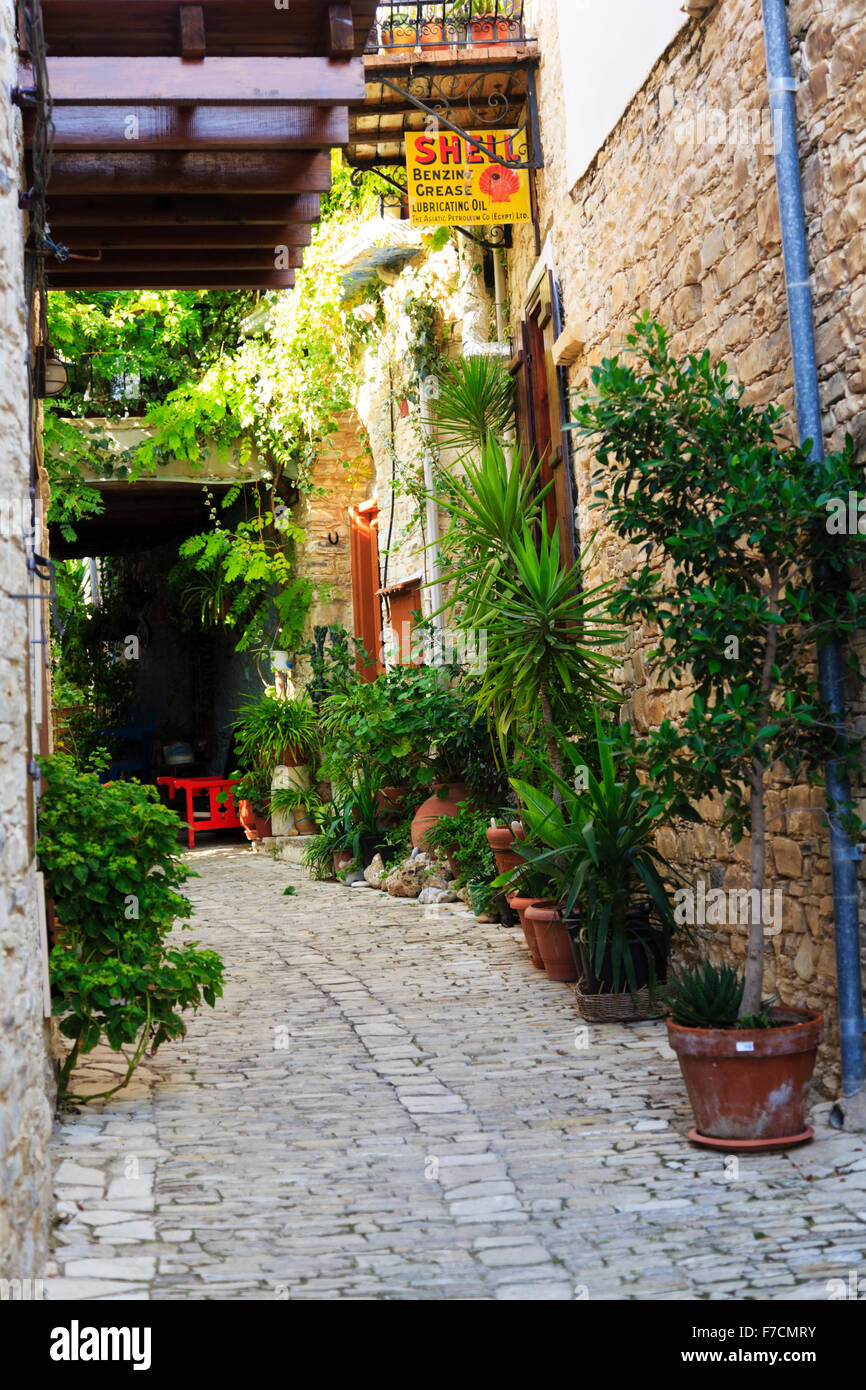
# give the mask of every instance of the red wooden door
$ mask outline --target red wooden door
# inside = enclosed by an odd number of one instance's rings
[[[352,590],[355,637],[361,640],[368,659],[366,663],[359,657],[358,668],[363,680],[373,681],[383,669],[380,658],[381,642],[381,604],[379,596],[378,505],[350,508],[349,519],[350,530]]]

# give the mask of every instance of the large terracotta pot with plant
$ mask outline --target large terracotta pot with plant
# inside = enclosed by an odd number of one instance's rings
[[[460,804],[469,798],[469,791],[466,782],[435,783],[433,794],[420,805],[413,818],[411,826],[411,837],[413,846],[424,849],[426,832],[432,823],[443,816],[454,816],[458,811]]]
[[[668,1019],[669,1046],[676,1052],[697,1125],[690,1135],[702,1144],[723,1149],[746,1150],[786,1147],[811,1138],[814,1131],[807,1124],[806,1111],[818,1047],[823,1039],[823,1015],[808,1009],[774,1008],[770,1012],[773,1026],[750,1029],[733,1028],[726,1030],[683,1027]]]
[[[534,923],[528,919],[526,913],[536,900],[530,897],[524,897],[513,893],[508,895],[508,902],[513,911],[517,913],[522,928],[532,964],[538,969],[545,969],[544,962],[539,949],[536,937]]]
[[[576,982],[578,977],[567,932],[556,903],[544,901],[532,903],[525,911],[526,922],[532,928],[548,979],[561,982]]]
[[[811,1139],[813,1131],[807,1124],[806,1109],[818,1048],[823,1038],[823,1015],[811,1009],[761,1005],[757,1015],[742,1016],[744,985],[736,971],[726,966],[719,968],[709,964],[681,972],[671,980],[667,996],[671,1014],[667,1024],[670,1047],[676,1052],[697,1125],[688,1135],[695,1143],[730,1151],[784,1148]]]

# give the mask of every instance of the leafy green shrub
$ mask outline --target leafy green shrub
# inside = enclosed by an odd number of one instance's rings
[[[61,1018],[60,1031],[74,1042],[60,1072],[59,1091],[61,1102],[94,1099],[69,1092],[69,1078],[80,1056],[93,1050],[103,1036],[113,1050],[122,1052],[128,1064],[123,1080],[100,1095],[107,1097],[127,1084],[149,1045],[154,1052],[165,1040],[183,1037],[187,1029],[181,1011],[213,1003],[222,992],[222,962],[217,954],[194,943],[170,944],[168,937],[176,920],[192,916],[190,901],[179,891],[192,872],[176,855],[178,820],[176,814],[159,803],[157,789],[132,782],[100,783],[96,775],[78,772],[70,756],[57,755],[41,759],[43,786],[39,806],[38,858],[54,908],[57,938],[49,959],[54,1013]]]
[[[451,860],[457,875],[456,881],[462,888],[472,881],[492,882],[497,873],[494,857],[486,837],[486,830],[490,823],[490,812],[473,808],[469,802],[462,802],[455,815],[438,817],[425,833],[425,844],[428,849]]]
[[[319,732],[315,712],[311,704],[304,698],[284,699],[269,691],[259,698],[248,701],[234,723],[235,745],[239,759],[248,767],[271,771],[278,765],[282,756],[291,752],[296,758],[304,759],[310,756],[318,744]]]
[[[322,703],[322,724],[327,736],[327,751],[321,770],[337,784],[343,784],[366,766],[375,767],[383,786],[408,786],[419,790],[434,780],[467,780],[474,789],[489,790],[501,777],[490,737],[483,721],[476,721],[476,707],[471,686],[455,677],[450,668],[397,666],[388,670],[371,683],[358,680],[346,689],[332,693]]]
[[[862,535],[836,531],[827,513],[862,489],[862,472],[852,440],[819,464],[808,447],[787,442],[782,408],[749,405],[743,387],[731,381],[724,363],[714,363],[707,352],[677,360],[671,352],[669,334],[645,315],[627,339],[629,361],[616,355],[591,370],[593,392],[576,409],[574,426],[591,447],[598,464],[596,505],[604,507],[607,520],[640,558],[610,602],[616,620],[646,624],[659,635],[656,649],[649,654],[649,669],[658,686],[691,685],[690,707],[677,725],[667,719],[647,737],[646,765],[651,780],[675,782],[695,796],[722,796],[725,827],[736,841],[750,834],[750,903],[761,900],[767,877],[767,790],[780,774],[821,782],[827,761],[856,772],[862,737],[853,725],[843,731],[822,693],[815,668],[816,654],[834,634],[842,641],[865,626],[866,593],[848,583],[848,572],[863,561]],[[751,1016],[761,1008],[764,937],[761,913],[751,911],[743,1006]],[[850,813],[847,827],[858,836],[863,827]],[[851,809],[828,804],[830,817]],[[856,670],[856,653],[849,647],[848,662]]]
[[[236,808],[242,800],[248,802],[255,814],[265,819],[269,818],[273,811],[270,773],[257,770],[244,774],[233,773],[233,777],[237,779],[231,790],[231,794]],[[219,792],[216,799],[221,803],[228,798],[228,792]]]

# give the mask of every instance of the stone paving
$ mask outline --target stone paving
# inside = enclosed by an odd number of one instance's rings
[[[695,1149],[683,1138],[692,1120],[663,1024],[583,1025],[569,986],[549,982],[531,967],[520,933],[477,923],[461,905],[427,908],[361,887],[311,883],[301,870],[234,846],[195,850],[195,938],[224,954],[227,982],[224,999],[191,1019],[187,1038],[145,1063],[126,1092],[60,1118],[56,1127],[57,1238],[45,1296],[80,1299],[827,1299],[829,1280],[848,1280],[866,1261],[866,1139],[827,1128],[827,1104],[815,1106],[816,1142],[787,1154],[732,1159]],[[78,1073],[80,1089],[102,1090],[118,1065],[102,1048]]]

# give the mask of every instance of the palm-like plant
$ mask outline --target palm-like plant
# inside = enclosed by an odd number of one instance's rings
[[[501,359],[484,356],[473,356],[444,364],[438,379],[438,396],[431,403],[431,416],[437,428],[440,446],[456,451],[460,457],[483,450],[489,439],[501,439],[511,426],[514,410],[514,382]]]
[[[610,584],[606,583],[585,589],[582,567],[578,564],[566,569],[561,568],[558,533],[549,536],[543,512],[539,517],[536,537],[525,524],[518,538],[512,540],[498,585],[489,591],[476,619],[487,635],[487,664],[479,696],[479,708],[490,716],[504,748],[510,730],[519,722],[532,734],[543,720],[552,769],[561,778],[562,766],[559,745],[554,735],[557,721],[556,704],[565,701],[572,709],[583,700],[588,708],[594,697],[616,698],[617,691],[604,676],[616,662],[600,649],[613,644],[621,633],[603,614]]]
[[[566,745],[568,758],[581,770],[585,788],[578,791],[564,779],[558,778],[559,802],[525,782],[514,778],[512,784],[522,801],[527,837],[520,850],[527,863],[549,876],[566,917],[580,902],[587,948],[595,973],[600,974],[608,951],[616,990],[624,977],[632,991],[636,984],[628,932],[630,911],[642,901],[651,905],[666,955],[676,925],[667,885],[674,872],[653,843],[661,821],[675,815],[697,818],[685,798],[661,796],[639,781],[633,761],[627,760],[625,775],[618,779],[612,740],[605,736],[598,710],[594,710],[599,776],[581,759],[579,750]],[[646,950],[653,984],[655,957]]]

